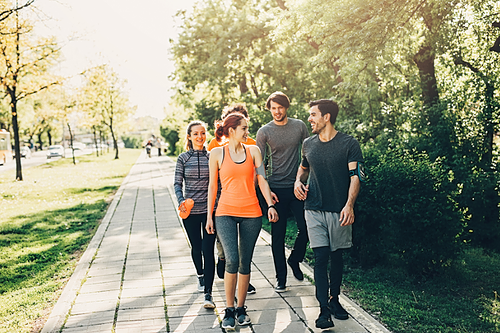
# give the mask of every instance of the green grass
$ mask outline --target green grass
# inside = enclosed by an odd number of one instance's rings
[[[397,268],[378,267],[368,270],[362,269],[346,255],[346,264],[343,283],[343,292],[359,304],[394,333],[420,333],[424,332],[435,333],[487,333],[500,332],[500,298],[498,294],[500,286],[500,255],[496,253],[488,253],[480,249],[467,248],[459,260],[442,276],[427,280],[419,280],[413,279]],[[286,240],[287,244],[293,244],[297,229],[294,221],[289,219]],[[314,266],[312,250],[308,248],[305,259]],[[270,231],[269,221],[264,219],[263,229]]]
[[[113,151],[100,157],[90,156],[78,157],[79,163],[72,165],[72,159],[63,159],[40,166],[23,170],[24,182],[15,181],[15,171],[0,173],[0,204],[1,210],[0,235],[0,332],[35,332],[39,330],[72,273],[80,256],[90,241],[100,221],[104,216],[112,195],[117,189],[140,154],[140,150],[121,149],[119,160],[115,160]]]

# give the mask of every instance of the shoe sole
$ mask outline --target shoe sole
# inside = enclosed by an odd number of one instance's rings
[[[256,290],[251,290],[253,291],[247,291],[247,294],[255,294],[256,292]]]
[[[206,303],[205,305],[204,303],[204,308],[207,309],[214,309],[215,307],[215,305],[211,303]]]
[[[249,321],[246,321],[242,323],[239,323],[238,321],[238,325],[242,326],[249,325],[251,322],[251,320],[247,320]]]
[[[226,330],[229,331],[235,331],[235,326],[228,326],[226,327],[222,325],[221,327]]]
[[[332,322],[331,325],[324,325],[320,326],[316,324],[316,328],[323,329],[331,328],[335,326]]]
[[[279,290],[275,289],[275,292],[282,293],[287,291],[287,288],[283,289],[281,289]]]
[[[348,315],[344,316],[340,316],[333,314],[335,315],[333,315],[335,319],[342,320],[346,320],[350,317]]]

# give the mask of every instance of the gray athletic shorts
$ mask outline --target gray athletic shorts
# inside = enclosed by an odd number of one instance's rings
[[[310,243],[310,247],[313,248],[329,246],[331,251],[349,248],[352,246],[352,225],[340,227],[340,222],[339,220],[340,214],[332,212],[312,210],[305,210],[305,217]]]

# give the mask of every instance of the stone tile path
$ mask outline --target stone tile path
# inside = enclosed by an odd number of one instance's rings
[[[148,158],[142,154],[116,194],[104,219],[52,312],[42,332],[114,332],[118,333],[157,332],[224,332],[220,325],[224,311],[224,288],[222,279],[215,278],[213,294],[216,310],[203,309],[203,293],[197,292],[197,280],[191,259],[189,244],[180,220],[177,215],[173,187],[174,162],[167,157]],[[255,248],[251,281],[258,291],[247,298],[248,313],[253,325],[235,328],[239,332],[277,333],[282,332],[298,333],[323,331],[315,328],[314,323],[319,311],[314,294],[314,287],[309,281],[297,282],[289,271],[288,292],[279,294],[274,292],[273,286],[275,282],[269,235],[263,230]],[[342,296],[341,301],[351,315],[347,321],[334,320],[335,327],[327,331],[341,333],[387,333],[386,329],[348,298]],[[307,265],[301,267],[307,276],[312,277],[313,273]]]

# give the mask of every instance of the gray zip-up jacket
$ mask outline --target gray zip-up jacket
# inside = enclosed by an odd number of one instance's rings
[[[185,199],[190,198],[194,200],[194,206],[191,211],[191,214],[202,214],[207,213],[207,198],[209,179],[209,153],[204,147],[203,150],[194,150],[192,149],[179,155],[176,166],[174,180],[174,187],[179,206]]]

